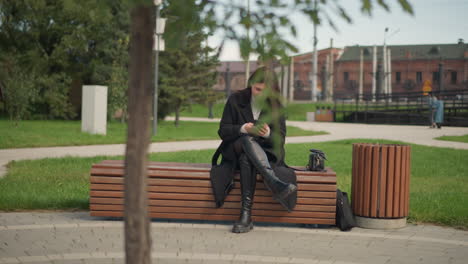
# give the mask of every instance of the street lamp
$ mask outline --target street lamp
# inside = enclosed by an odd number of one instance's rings
[[[391,101],[392,96],[392,85],[391,80],[392,76],[391,71],[391,50],[386,48],[386,41],[399,32],[400,29],[397,29],[392,32],[388,37],[387,35],[389,28],[387,27],[386,26],[384,35],[383,52],[383,80],[384,78],[383,85],[383,90],[389,100]]]
[[[155,7],[156,9],[154,37],[154,44],[153,49],[155,52],[155,80],[153,108],[153,135],[157,135],[157,125],[158,91],[158,81],[159,55],[159,51],[164,51],[165,48],[164,41],[161,36],[164,32],[166,20],[165,18],[160,18],[160,7],[162,3],[162,0],[154,0]]]

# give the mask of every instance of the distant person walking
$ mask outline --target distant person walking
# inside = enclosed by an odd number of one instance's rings
[[[431,128],[435,128],[436,127],[440,129],[442,125],[444,116],[444,104],[442,100],[438,99],[436,95],[434,93],[430,92],[429,93],[429,100],[428,102],[430,110],[431,118]]]

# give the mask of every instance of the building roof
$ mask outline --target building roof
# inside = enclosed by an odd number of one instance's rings
[[[343,49],[341,48],[325,48],[323,49],[317,50],[317,54],[319,55],[324,53],[329,54],[331,49],[332,50],[334,54],[339,54],[341,53]],[[297,54],[290,56],[294,58],[297,57],[307,56],[311,56],[313,55],[313,51],[309,51],[311,52],[306,52],[298,54]]]
[[[412,45],[390,45],[386,46],[391,50],[391,55],[393,60],[422,60],[445,59],[463,59],[468,58],[468,44],[461,42],[457,44],[434,44]],[[344,51],[338,61],[356,61],[360,60],[360,50],[364,48],[364,60],[372,60],[373,46],[361,46],[358,45],[354,46],[349,46],[344,48]],[[377,46],[377,56],[381,56],[382,46]]]
[[[217,72],[226,72],[229,67],[229,72],[245,72],[246,68],[246,63],[245,65],[244,61],[222,61],[217,68]],[[257,70],[258,65],[256,61],[250,61],[250,71],[253,72],[256,68]]]

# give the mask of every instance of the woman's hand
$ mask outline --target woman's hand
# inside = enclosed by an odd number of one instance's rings
[[[258,135],[262,137],[264,137],[269,131],[269,126],[266,124],[264,124],[261,128],[257,130]]]
[[[253,123],[249,122],[249,123],[244,124],[244,126],[243,126],[245,130],[248,134],[253,134],[253,136],[256,130],[255,127]]]
[[[254,124],[250,122],[251,123],[246,123],[244,128],[247,132],[248,133],[255,136],[266,136],[269,131],[269,126],[266,124],[259,128],[254,125]]]

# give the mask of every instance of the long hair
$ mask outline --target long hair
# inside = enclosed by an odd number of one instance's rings
[[[251,75],[248,81],[248,88],[252,88],[252,85],[256,83],[265,83],[267,88],[266,95],[262,96],[265,104],[260,103],[265,106],[270,114],[271,119],[273,123],[278,123],[281,117],[282,104],[281,101],[282,101],[280,93],[278,78],[274,70],[270,68],[265,66],[261,66],[254,71]]]
[[[278,78],[276,74],[273,70],[269,70],[266,66],[260,66],[251,74],[248,80],[248,85],[246,87],[251,88],[253,84],[258,83],[264,83],[271,88],[273,92],[280,93]]]

